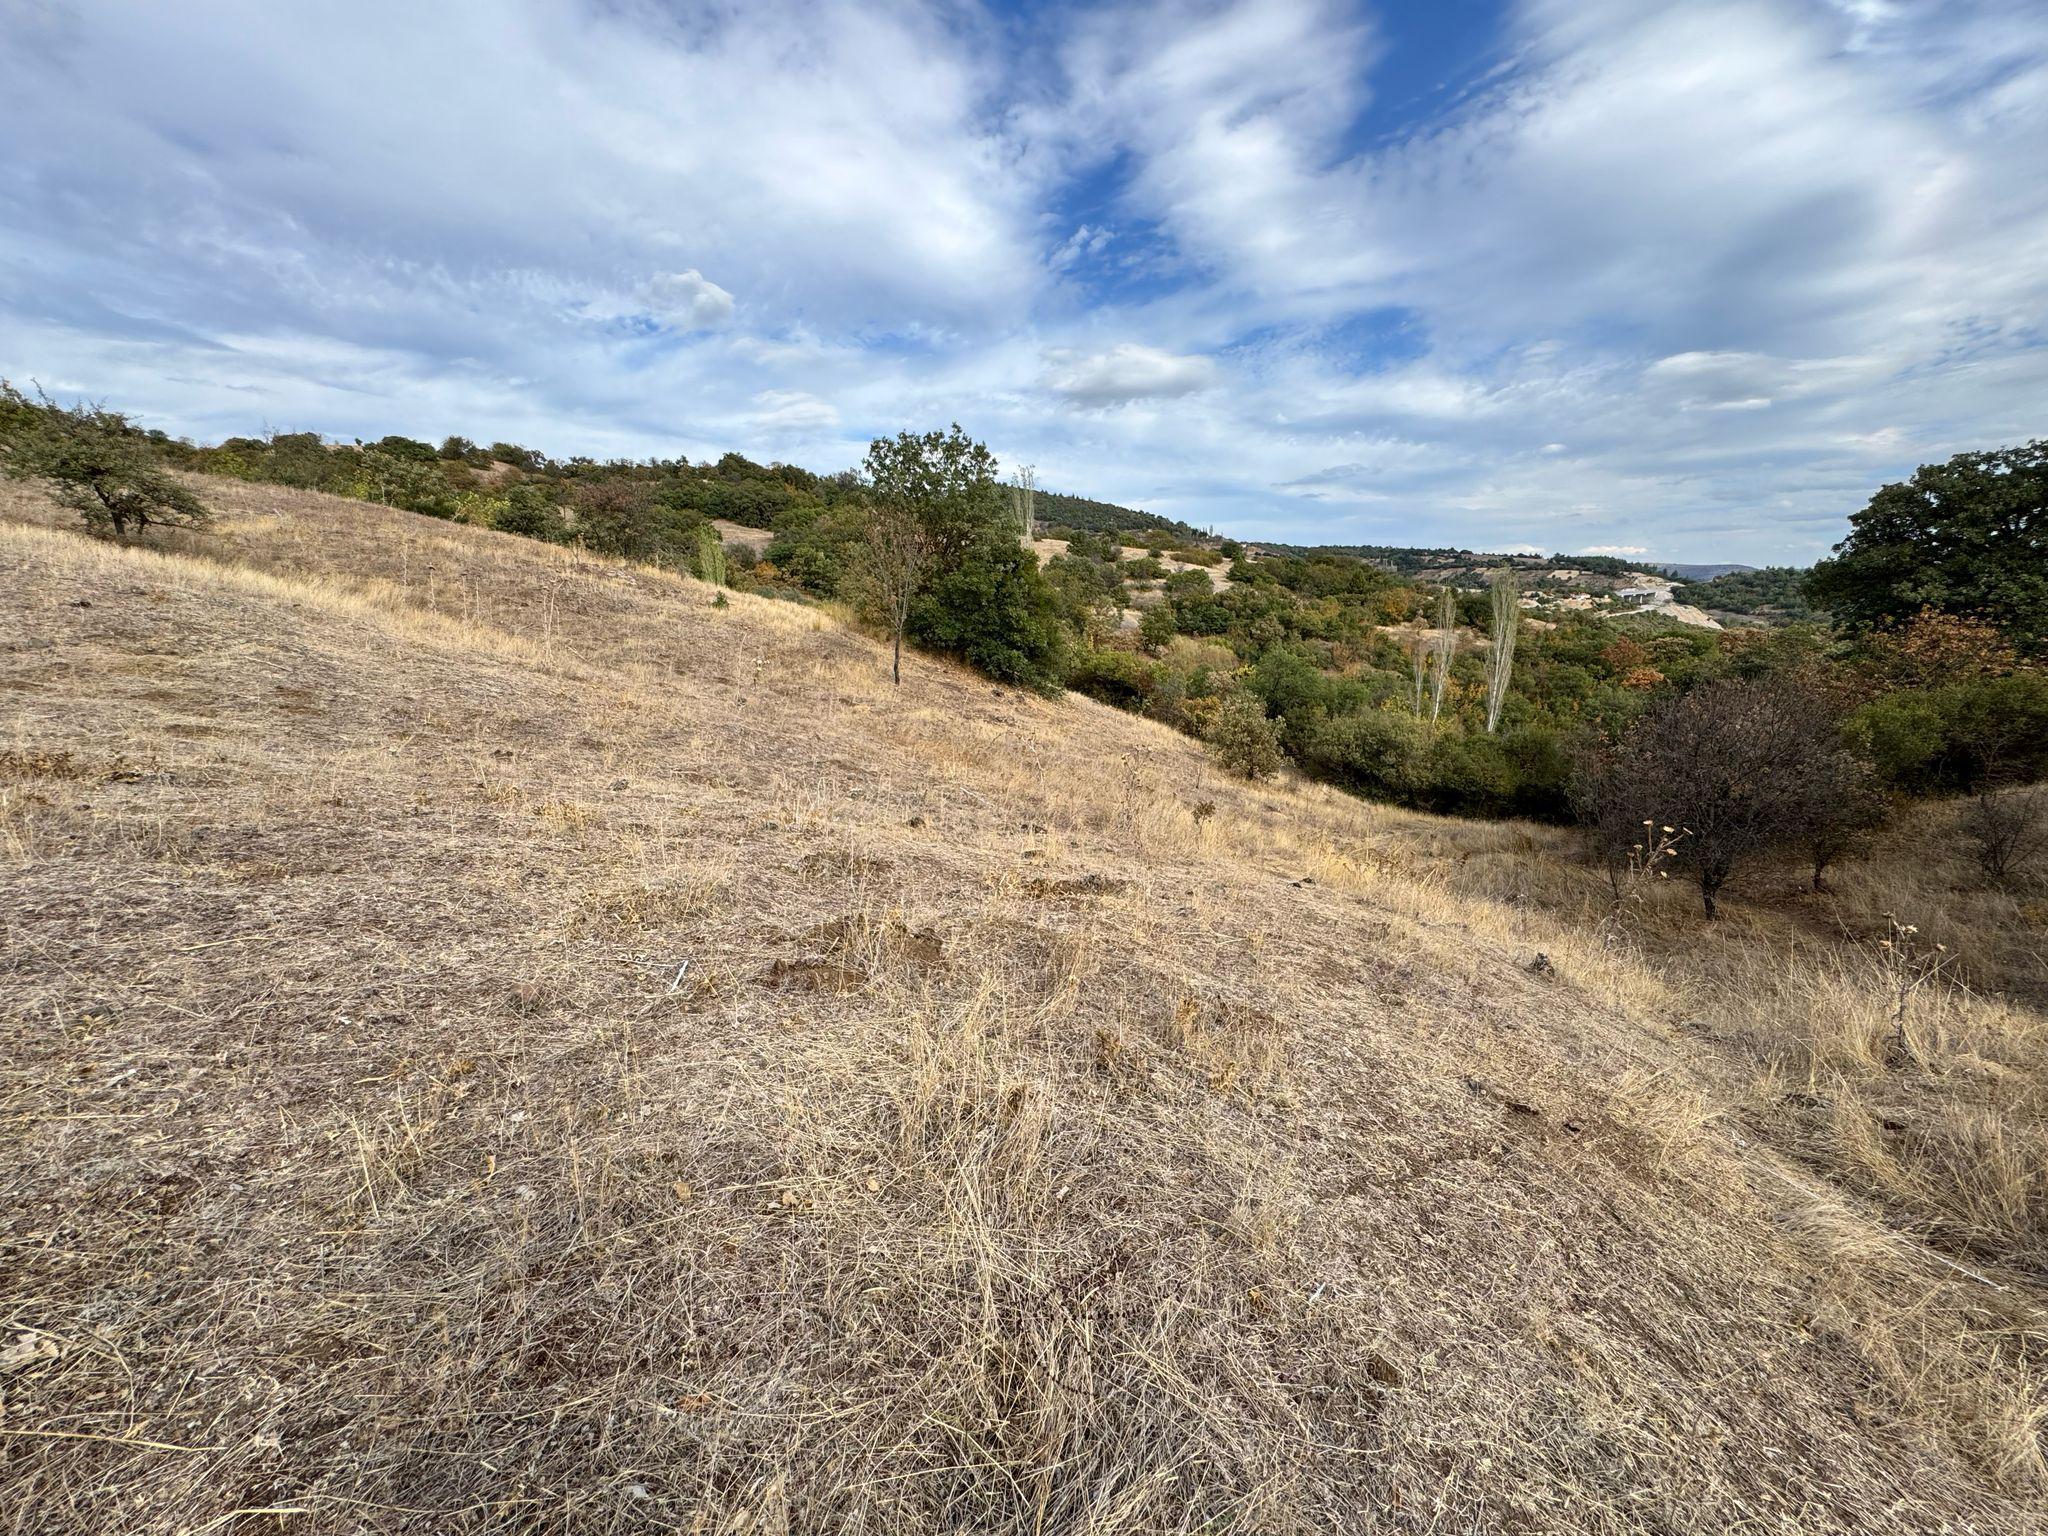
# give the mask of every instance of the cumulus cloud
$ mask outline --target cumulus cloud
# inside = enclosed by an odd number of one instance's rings
[[[1069,268],[1082,259],[1101,254],[1114,238],[1113,231],[1083,223],[1077,227],[1073,233],[1052,256],[1051,265],[1057,269]]]
[[[1177,398],[1209,387],[1217,377],[1216,365],[1207,357],[1176,354],[1135,343],[1121,343],[1104,351],[1086,354],[1060,349],[1047,352],[1044,387],[1068,401],[1085,406],[1113,405],[1148,399]]]
[[[1638,545],[1623,545],[1602,544],[1589,546],[1578,552],[1587,555],[1629,558],[1645,556],[1648,552],[1646,547]]]
[[[694,268],[682,272],[659,274],[647,283],[646,293],[651,306],[660,314],[675,319],[690,329],[711,329],[731,320],[734,309],[734,295],[704,277]]]

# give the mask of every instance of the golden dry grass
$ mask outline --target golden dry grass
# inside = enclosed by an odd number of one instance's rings
[[[1082,700],[1043,701],[915,657],[893,691],[878,647],[825,615],[575,554],[316,495],[209,482],[223,526],[152,553],[85,542],[19,491],[0,504],[0,887],[8,1207],[0,1233],[0,1530],[79,1531],[1816,1531],[2039,1530],[2042,1306],[2023,1193],[2030,1134],[2007,1095],[2037,1082],[2038,1015],[1968,996],[1904,1065],[1858,1056],[1854,1021],[1787,1031],[1779,994],[1855,998],[1862,981],[1796,955],[1783,920],[1747,916],[1689,970],[1657,936],[1603,945],[1577,907],[1586,879],[1549,831],[1445,824],[1298,786],[1249,788],[1218,778],[1186,739]],[[1916,1154],[1862,1123],[1897,1092],[1958,1118]],[[1737,960],[1755,967],[1704,1024],[1699,1000]]]

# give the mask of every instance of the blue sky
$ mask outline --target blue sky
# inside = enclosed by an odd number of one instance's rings
[[[1042,483],[1253,536],[1803,563],[1825,552],[1877,484],[1956,451],[2048,434],[2048,6],[2033,0],[1471,0],[1369,5],[1306,0],[1051,5],[769,0],[712,7],[642,0],[374,0],[282,6],[263,0],[0,0],[0,89],[14,126],[0,168],[0,370],[202,438],[267,429],[512,439],[558,454],[746,454],[829,469],[854,463],[870,435],[956,419]]]

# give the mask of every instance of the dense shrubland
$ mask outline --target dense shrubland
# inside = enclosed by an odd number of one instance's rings
[[[1810,621],[1818,616],[1805,590],[1806,573],[1798,568],[1767,567],[1760,569],[1727,572],[1706,580],[1682,583],[1674,590],[1674,600],[1712,612],[1785,620]]]
[[[1559,612],[1522,622],[1512,581],[1547,579],[1566,557],[1495,561],[1461,551],[1247,548],[1146,513],[1040,491],[1037,532],[1065,540],[1042,560],[1020,542],[1016,507],[990,453],[957,429],[878,440],[861,469],[827,475],[727,454],[714,462],[556,460],[517,444],[387,437],[341,444],[300,432],[196,446],[137,431],[116,413],[8,392],[0,405],[1,466],[52,483],[103,532],[204,516],[173,467],[325,491],[691,573],[721,586],[839,607],[912,643],[1037,690],[1072,689],[1211,741],[1230,766],[1254,777],[1290,760],[1303,773],[1362,795],[1452,814],[1591,821],[1610,855],[1624,859],[1641,822],[1686,821],[1691,838],[1675,857],[1698,878],[1708,905],[1732,869],[1766,849],[1812,857],[1815,876],[1898,795],[1993,795],[2048,775],[2048,558],[2041,549],[2044,447],[1963,456],[1878,492],[1834,557],[1815,572],[1737,572],[1679,590],[1728,611],[1806,613],[1809,597],[1838,620],[1703,632],[1654,616]],[[1627,575],[1621,561],[1573,556],[1568,563],[1605,580]]]

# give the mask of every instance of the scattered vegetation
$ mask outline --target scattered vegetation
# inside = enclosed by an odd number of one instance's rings
[[[890,636],[897,660],[906,641],[1039,691],[1070,688],[1209,740],[1226,756],[1269,734],[1295,769],[1355,793],[1443,813],[1569,820],[1585,811],[1574,766],[1593,759],[1649,766],[1652,743],[1695,694],[1722,702],[1775,681],[1825,702],[1822,750],[1868,766],[1829,780],[1840,815],[1793,824],[1770,816],[1770,841],[1808,856],[1814,883],[1903,796],[1981,793],[2048,775],[2048,678],[2038,663],[2045,562],[2038,547],[2042,445],[1962,456],[1877,492],[1834,559],[1815,572],[1733,571],[1677,589],[1680,598],[1772,619],[1769,626],[1715,632],[1616,605],[1603,595],[1643,576],[1612,556],[1477,556],[1468,551],[1250,546],[1142,512],[1044,491],[1001,485],[992,453],[958,428],[876,441],[860,470],[828,475],[726,455],[713,462],[556,460],[516,444],[390,437],[342,445],[291,432],[197,448],[136,431],[117,414],[7,394],[9,472],[36,474],[114,534],[196,514],[183,468],[333,492],[691,574],[739,592],[842,605]],[[1738,749],[1708,723],[1697,736],[1694,764],[1708,777],[1733,773]],[[1613,810],[1621,823],[1691,814],[1671,804]],[[1577,583],[1597,600],[1578,610],[1555,605],[1558,582]],[[1718,862],[1704,835],[1687,854],[1697,873]],[[1824,590],[1839,629],[1806,604]],[[1051,543],[1024,542],[1026,515]]]
[[[0,378],[0,472],[12,478],[48,483],[60,503],[82,514],[88,530],[119,538],[144,533],[153,526],[197,526],[209,515],[196,494],[166,471],[156,448],[120,414],[86,401],[63,407],[39,391],[33,400],[9,382]]]

